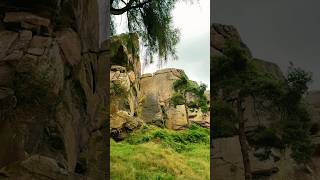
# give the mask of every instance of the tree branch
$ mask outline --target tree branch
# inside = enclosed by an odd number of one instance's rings
[[[153,0],[145,0],[145,1],[135,5],[132,4],[136,1],[134,0],[130,0],[126,5],[125,7],[118,9],[117,9],[113,7],[111,7],[111,14],[114,15],[120,15],[132,9],[141,8],[145,5],[151,2]]]

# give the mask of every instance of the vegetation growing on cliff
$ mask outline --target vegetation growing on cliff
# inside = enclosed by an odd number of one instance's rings
[[[135,133],[130,135],[127,139],[122,142],[118,143],[111,141],[111,150],[110,154],[111,160],[111,175],[112,179],[119,179],[123,180],[128,179],[199,179],[209,179],[210,171],[210,134],[208,129],[205,129],[195,125],[192,125],[189,129],[182,131],[176,131],[158,128],[154,126],[145,126]]]
[[[223,136],[233,135],[234,133],[238,134],[244,163],[245,177],[248,180],[252,180],[251,166],[248,152],[249,152],[248,140],[255,146],[259,148],[262,147],[268,151],[272,147],[282,148],[286,147],[291,148],[292,152],[291,157],[298,163],[307,163],[310,158],[312,151],[312,147],[309,136],[309,123],[310,119],[307,111],[303,104],[302,99],[303,95],[308,89],[308,84],[311,80],[311,75],[303,70],[290,66],[288,74],[284,80],[269,73],[258,67],[251,58],[246,49],[242,48],[239,41],[228,41],[223,52],[225,56],[214,57],[212,61],[212,75],[214,83],[213,86],[213,93],[215,97],[215,102],[221,102],[213,106],[213,110],[214,114],[220,116],[215,118],[213,126],[217,128],[227,128],[218,130],[214,135]],[[276,114],[280,117],[280,121],[274,122],[275,130],[264,127],[257,130],[252,137],[248,137],[246,130],[246,121],[244,113],[247,107],[245,103],[249,98],[253,99],[255,105],[257,105],[261,110]],[[237,121],[237,126],[234,124],[233,120]],[[229,111],[235,112],[227,114]],[[238,131],[233,131],[236,127]]]
[[[121,98],[127,98],[127,97],[129,94],[129,92],[121,85],[113,83],[111,83],[110,86],[110,96]]]
[[[214,130],[213,131],[213,138],[226,137],[230,137],[235,135],[238,133],[235,125],[237,121],[236,120],[236,115],[233,108],[230,105],[230,104],[221,100],[216,100],[213,104],[213,110],[212,117],[216,117],[214,118],[214,122],[212,125]]]
[[[184,104],[191,108],[197,107],[201,108],[202,112],[206,113],[209,109],[207,102],[208,101],[204,93],[207,87],[204,83],[199,85],[197,83],[190,80],[188,78],[185,74],[180,79],[176,80],[173,84],[173,87],[176,92],[171,98],[171,102],[174,106]],[[196,96],[195,101],[187,102],[187,93],[191,93],[191,94]]]

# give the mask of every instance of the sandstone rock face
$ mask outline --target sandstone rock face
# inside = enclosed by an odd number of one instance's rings
[[[145,74],[141,75],[141,65],[138,54],[139,47],[138,38],[133,34],[128,35],[122,35],[112,38],[110,46],[112,52],[111,61],[111,73],[110,71],[111,89],[111,115],[117,117],[117,114],[123,111],[128,113],[133,119],[140,119],[145,123],[149,123],[168,128],[178,130],[186,128],[189,124],[191,119],[196,123],[208,128],[210,125],[209,119],[210,115],[209,113],[199,113],[196,118],[187,115],[188,113],[188,109],[186,105],[178,105],[174,107],[171,103],[171,97],[176,93],[172,84],[186,74],[182,70],[170,68],[159,70],[152,74]],[[119,118],[114,118],[114,121],[119,120],[120,126],[115,125],[118,123],[113,122],[110,127],[112,132],[123,132],[122,127],[125,122],[120,121]],[[192,94],[188,94],[187,97],[188,102],[194,101],[197,97]],[[114,133],[114,138],[121,139],[122,136],[126,136],[126,133]],[[131,39],[130,43],[127,39]],[[209,94],[207,91],[207,97]]]
[[[6,23],[19,23],[23,28],[36,31],[36,32],[40,33],[41,28],[44,28],[46,33],[51,33],[52,31],[51,23],[49,19],[41,17],[38,16],[28,12],[7,12],[5,15],[4,20],[2,20]]]
[[[241,45],[242,46],[246,49],[248,50],[249,54],[251,54],[249,49],[242,41],[239,33],[235,27],[230,25],[226,25],[214,23],[211,26],[210,33],[210,37],[211,39],[210,44],[211,52],[211,56],[220,55],[224,54],[223,53],[223,49],[227,40],[235,40],[240,41]]]
[[[310,112],[312,121],[315,123],[316,127],[315,127],[316,129],[320,128],[320,91],[310,91],[306,96],[306,100],[310,108]],[[315,131],[314,133],[316,133],[313,135],[319,135],[320,133],[319,131]]]
[[[110,94],[111,98],[110,107],[110,115],[111,117],[110,122],[110,126],[111,136],[116,140],[123,140],[129,133],[138,128],[142,125],[143,121],[138,117],[138,111],[140,92],[140,68],[141,70],[139,57],[136,51],[137,51],[139,46],[138,41],[138,37],[134,34],[126,34],[112,37],[109,47],[111,50],[111,60],[110,83]],[[132,46],[128,46],[128,42],[133,42]]]
[[[136,117],[130,115],[128,112],[124,111],[118,111],[118,112],[111,114],[110,121],[111,133],[112,137],[116,140],[122,140],[127,137],[128,133],[132,132],[140,127],[143,123],[143,121]]]
[[[180,129],[184,127],[188,124],[188,117],[186,116],[186,112],[185,107],[180,106],[176,108],[170,108],[170,99],[175,92],[173,88],[173,83],[180,78],[181,78],[184,73],[182,70],[169,68],[156,71],[153,75],[143,75],[141,79],[141,97],[140,104],[139,117],[148,123],[157,123],[164,124],[168,127],[172,129]]]
[[[84,53],[80,43],[82,38],[77,33],[70,29],[62,29],[53,33],[58,36],[53,36],[36,32],[29,28],[21,25],[18,30],[0,30],[0,140],[2,144],[0,152],[0,178],[17,179],[104,179],[106,171],[106,162],[100,163],[106,156],[107,128],[106,123],[108,98],[107,100],[109,72],[110,54],[106,50],[108,42],[104,44],[100,52],[90,52]],[[22,23],[26,22],[33,25],[49,27],[50,21],[36,15],[31,14],[7,13],[3,24],[9,25],[16,22]]]
[[[142,123],[150,123],[176,130],[183,129],[189,124],[189,118],[187,114],[187,109],[185,105],[178,105],[174,107],[170,104],[170,99],[175,92],[173,88],[173,83],[184,75],[184,71],[177,69],[163,69],[151,74],[145,74],[141,76],[141,65],[138,54],[139,46],[137,35],[131,34],[112,37],[109,47],[111,50],[111,72],[110,70],[111,105],[110,109],[111,117],[110,129],[112,137],[116,140],[122,140],[131,132],[142,125]],[[209,127],[209,121],[208,114],[205,119],[203,119],[204,115],[202,113],[197,120],[200,124],[205,121],[205,127]],[[193,101],[192,97],[189,101]]]
[[[167,118],[168,118],[166,123],[166,127],[170,129],[174,129],[178,130],[179,129],[183,129],[187,124],[188,126],[188,118],[186,112],[186,106],[184,105],[178,105],[175,107],[170,107],[167,111]]]
[[[203,127],[210,128],[210,112],[204,113],[200,110],[202,109],[188,109],[188,117],[190,121],[199,125]]]
[[[98,9],[99,9],[97,0],[86,1],[84,0],[70,0],[73,4],[72,9],[73,7],[74,15],[76,18],[77,31],[79,32],[83,52],[87,52],[90,50],[97,50],[99,47],[99,34],[100,36],[99,29],[99,14]]]
[[[81,44],[80,39],[76,33],[72,30],[70,29],[66,29],[66,30],[58,32],[56,36],[57,36],[57,40],[61,48],[66,61],[72,66],[73,66],[79,63],[81,59]],[[41,42],[36,42],[33,44],[38,44]],[[37,41],[41,41],[40,37]]]
[[[286,151],[280,152],[276,150],[272,150],[272,156],[270,159],[262,161],[255,157],[254,153],[259,152],[252,149],[249,154],[252,168],[252,172],[255,179],[262,180],[277,180],[281,179],[288,180],[313,180],[319,178],[319,162],[318,164],[319,158],[312,158],[311,166],[307,166],[308,170],[307,170],[296,164],[294,160],[290,156],[290,151]],[[238,136],[233,137],[214,139],[214,157],[212,162],[213,164],[213,172],[215,175],[215,179],[220,180],[244,180],[244,174],[243,169],[242,156]]]

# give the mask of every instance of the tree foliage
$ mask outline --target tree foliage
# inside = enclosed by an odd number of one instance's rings
[[[213,137],[215,138],[224,137],[228,137],[233,136],[237,134],[237,129],[235,125],[236,123],[236,114],[230,104],[224,101],[219,100],[215,100],[213,104],[212,117],[214,117],[213,130]]]
[[[246,98],[250,97],[254,99],[262,109],[279,115],[280,120],[276,122],[275,129],[270,129],[270,127],[259,127],[248,140],[254,146],[258,148],[264,148],[268,149],[272,147],[279,148],[291,148],[292,152],[291,156],[298,163],[306,163],[310,160],[313,146],[310,139],[310,116],[306,106],[303,100],[303,95],[308,91],[308,85],[312,79],[312,75],[300,68],[294,67],[291,62],[287,74],[284,80],[260,69],[255,65],[246,50],[240,46],[240,42],[231,40],[227,42],[223,52],[225,56],[215,57],[212,61],[213,66],[212,70],[213,86],[213,93],[217,101],[219,99],[225,103],[224,108],[229,104],[229,108],[232,108],[233,102],[237,100],[245,101]],[[221,107],[214,106],[214,114],[219,115],[215,119],[213,126],[219,126],[224,121],[228,121],[232,122],[228,116],[223,116],[223,112],[226,108],[222,109]],[[240,117],[233,117],[236,119]]]
[[[182,75],[182,77],[181,77],[173,83],[173,87],[176,92],[171,99],[171,101],[175,106],[179,104],[186,104],[189,108],[200,107],[200,108],[205,114],[209,109],[207,102],[208,101],[204,93],[208,85],[201,83],[199,86],[196,82],[190,81],[186,75]],[[186,99],[187,93],[190,93],[196,96],[196,101],[188,104]]]
[[[179,41],[179,30],[173,27],[172,22],[172,15],[171,13],[175,5],[179,0],[111,0],[111,15],[119,15],[126,14],[127,19],[129,32],[137,32],[140,36],[146,48],[146,56],[145,63],[153,63],[153,54],[157,53],[159,57],[159,61],[160,65],[165,62],[170,58],[175,59],[177,58],[176,51],[176,46]],[[192,0],[183,0],[186,1],[192,2]]]

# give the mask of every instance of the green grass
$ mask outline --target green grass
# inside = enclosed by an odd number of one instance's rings
[[[192,125],[189,129],[182,131],[174,131],[166,129],[162,129],[154,126],[145,126],[133,134],[124,141],[118,143],[111,139],[111,148],[110,152],[111,160],[111,180],[118,180],[177,180],[183,179],[190,180],[205,180],[210,178],[210,134],[208,129],[205,129],[195,125]]]

